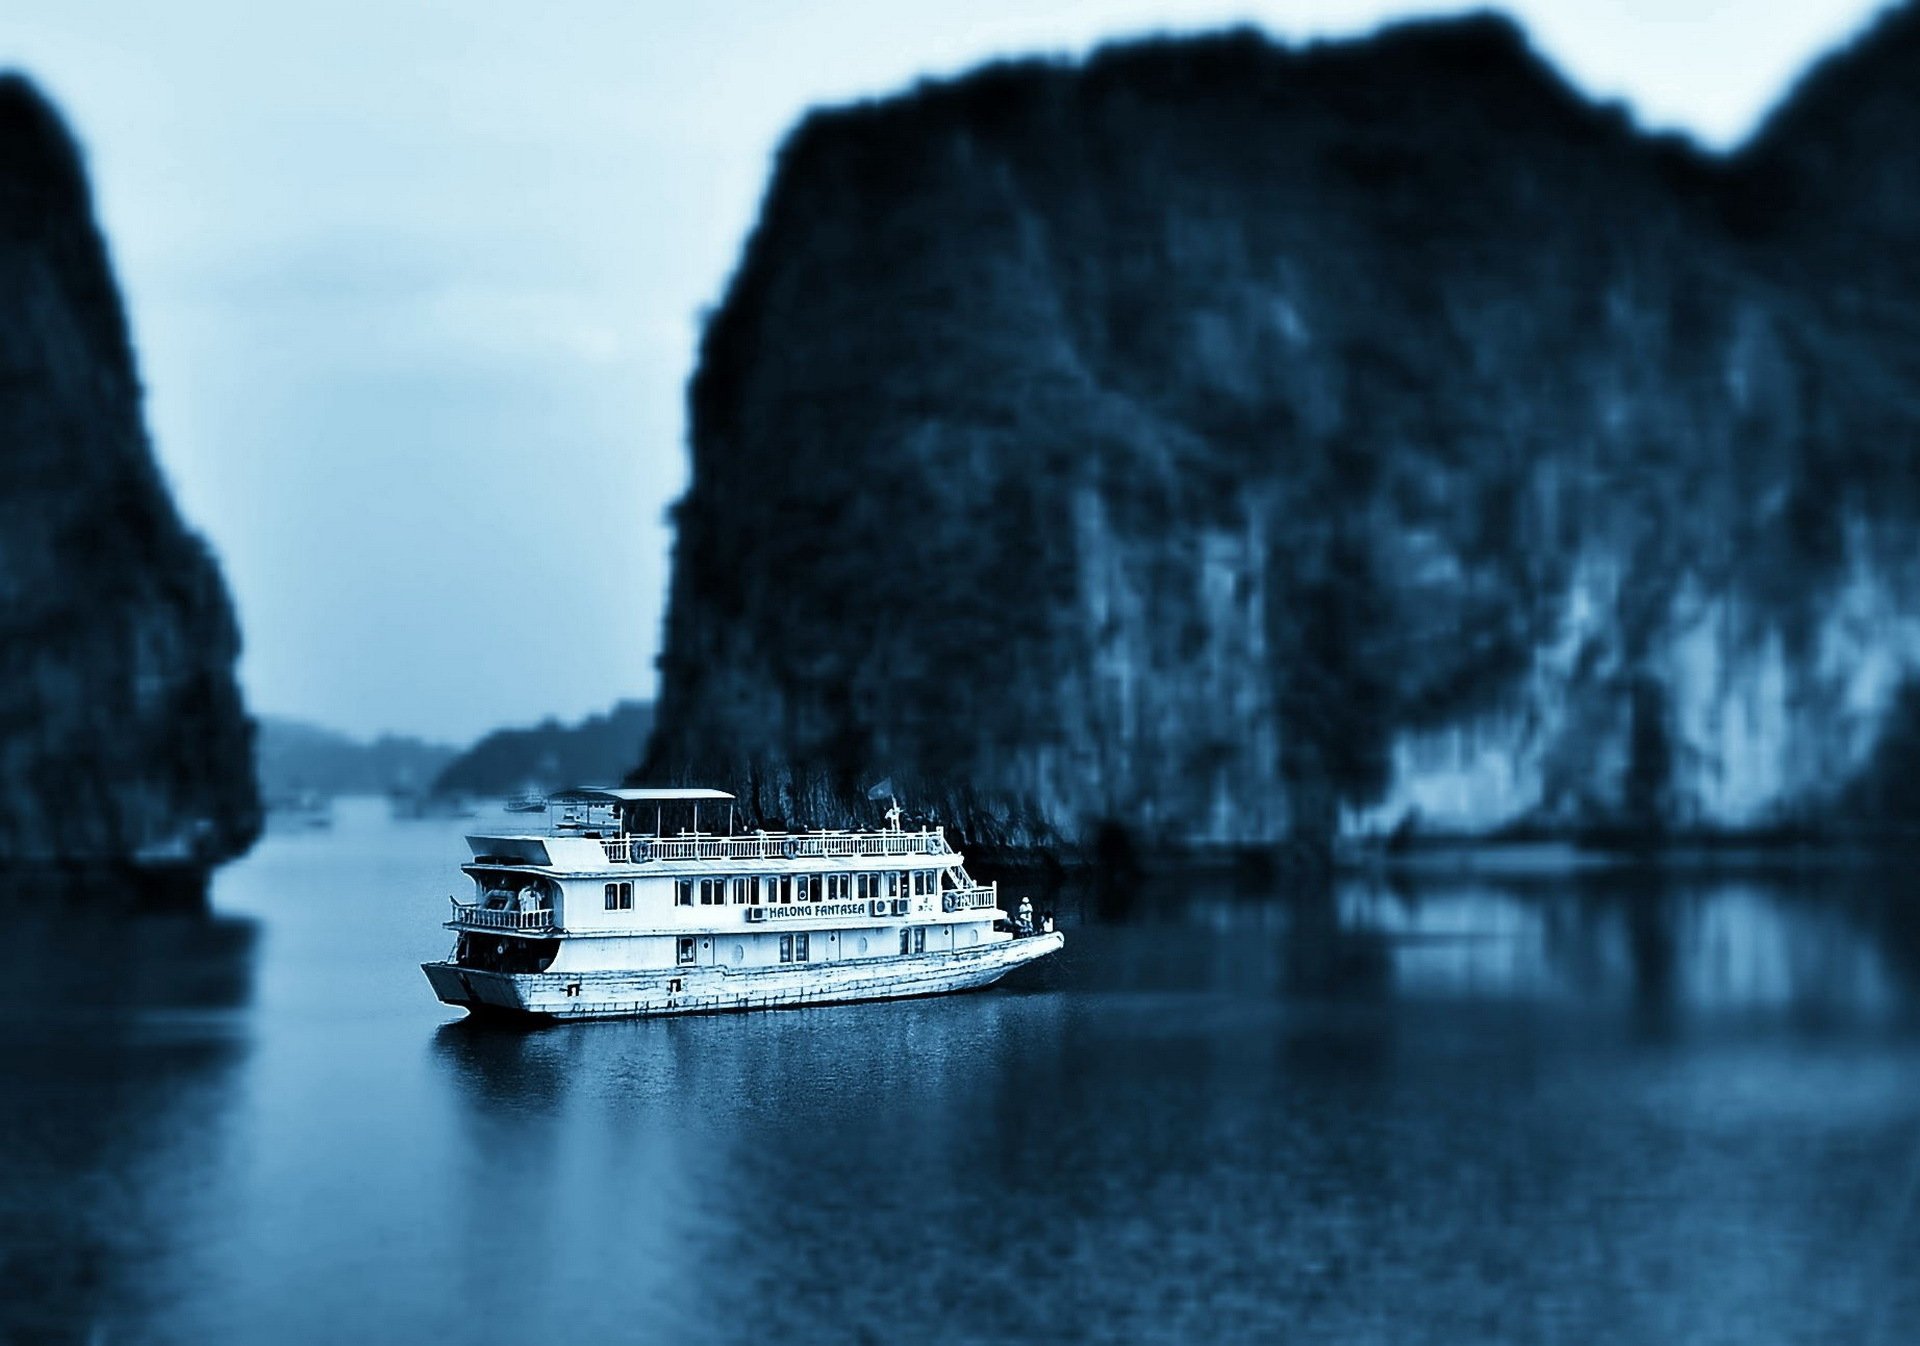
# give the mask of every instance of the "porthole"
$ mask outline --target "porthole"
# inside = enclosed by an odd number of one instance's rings
[[[858,950],[862,955],[868,952],[869,943],[867,937],[860,937],[858,941]]]
[[[744,946],[740,944],[736,944],[733,949],[732,960],[736,965],[744,962]]]
[[[969,931],[968,943],[971,945],[978,945],[980,938],[979,931],[977,929]]]

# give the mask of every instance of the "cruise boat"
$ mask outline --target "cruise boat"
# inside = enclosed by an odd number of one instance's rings
[[[478,1014],[566,1019],[702,1013],[914,997],[982,987],[1064,946],[1060,932],[1035,928],[1025,901],[1013,920],[1001,908],[997,883],[978,884],[939,827],[904,829],[897,804],[883,829],[734,833],[732,796],[713,789],[572,789],[552,795],[545,832],[469,836],[471,897],[454,897],[447,926],[456,936],[449,958],[422,966],[438,998]],[[700,830],[700,809],[727,811],[727,832]],[[688,823],[668,831],[669,814]]]

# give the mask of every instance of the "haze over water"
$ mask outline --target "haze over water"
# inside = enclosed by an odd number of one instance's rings
[[[1186,880],[1191,905],[1153,901],[1128,925],[1074,924],[1059,968],[994,992],[905,1003],[515,1032],[470,1028],[433,1000],[415,964],[444,953],[443,908],[464,852],[456,824],[388,822],[382,805],[348,802],[332,833],[273,835],[216,879],[214,920],[50,929],[45,949],[9,968],[4,1016],[14,1063],[0,1122],[17,1147],[0,1173],[1,1338],[216,1343],[418,1340],[924,1341],[1865,1342],[1905,1340],[1919,1302],[1920,938],[1900,877],[1868,871],[1768,878],[1350,881],[1321,901]]]

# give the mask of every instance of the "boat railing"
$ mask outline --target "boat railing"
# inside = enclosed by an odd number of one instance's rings
[[[997,880],[988,884],[945,891],[942,895],[943,910],[949,913],[964,910],[998,907]]]
[[[909,832],[854,833],[850,832],[772,833],[724,837],[673,837],[631,836],[598,839],[610,863],[635,864],[651,861],[796,859],[801,858],[852,858],[872,856],[940,855],[953,853],[941,827]]]
[[[488,908],[476,903],[465,903],[452,899],[452,923],[479,928],[515,932],[553,930],[555,914],[551,909],[523,910],[515,908]]]

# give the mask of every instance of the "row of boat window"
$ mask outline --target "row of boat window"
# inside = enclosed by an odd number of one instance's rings
[[[807,931],[781,934],[779,944],[779,961],[783,963],[810,962],[810,936]],[[900,933],[900,954],[925,953],[927,928],[922,926],[909,929],[902,929]],[[677,941],[676,957],[679,964],[687,965],[695,963],[697,943],[695,937],[680,937]],[[866,941],[862,938],[860,947],[864,953]]]
[[[675,880],[677,906],[755,905],[779,903],[808,903],[889,898],[908,893],[916,896],[938,893],[941,874],[933,870],[849,874],[773,875]],[[633,910],[633,883],[626,881],[604,885],[605,910]]]

